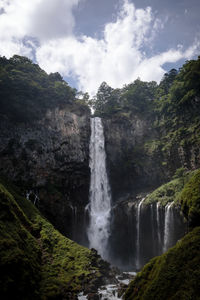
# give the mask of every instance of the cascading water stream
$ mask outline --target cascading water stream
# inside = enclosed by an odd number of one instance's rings
[[[89,244],[90,248],[95,248],[104,259],[108,259],[108,240],[110,233],[110,220],[111,200],[111,196],[109,184],[106,169],[106,156],[104,144],[104,134],[103,129],[102,122],[100,118],[96,117],[91,119],[91,128],[90,151],[90,168],[91,172],[90,187],[90,198],[89,211],[90,223],[88,229],[88,236]]]
[[[157,202],[156,205],[156,220],[157,226],[158,242],[158,248],[160,248],[162,242],[161,239],[161,229],[160,214],[160,202]]]
[[[164,237],[163,252],[167,251],[168,247],[169,247],[170,237],[170,229],[171,221],[170,223],[171,215],[171,208],[173,204],[173,202],[169,203],[168,203],[165,208],[165,216],[164,233]]]
[[[136,219],[136,230],[137,234],[136,245],[136,269],[139,270],[140,268],[140,222],[141,206],[142,204],[145,199],[144,197],[138,204],[137,208]]]
[[[155,241],[156,235],[155,237],[155,233],[154,218],[155,220],[154,213],[154,209],[153,204],[150,205],[151,211],[151,225],[152,229],[151,227],[152,233],[152,241]],[[153,251],[154,256],[156,252],[156,245],[154,242],[152,245]]]

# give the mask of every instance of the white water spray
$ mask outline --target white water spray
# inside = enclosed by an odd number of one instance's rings
[[[173,202],[169,203],[165,206],[165,216],[164,233],[164,239],[163,252],[167,251],[168,247],[169,247],[170,237],[170,227],[171,219],[170,221],[171,217],[171,208],[173,204]]]
[[[136,230],[137,234],[136,245],[136,269],[139,270],[140,266],[140,222],[141,206],[142,204],[145,199],[144,197],[138,204],[137,208],[136,219]]]
[[[88,230],[88,236],[90,248],[95,248],[104,259],[106,259],[108,255],[107,250],[108,243],[108,239],[110,234],[110,220],[111,200],[111,196],[109,184],[106,169],[106,157],[104,143],[104,135],[102,123],[100,118],[96,117],[91,119],[91,128],[90,151],[90,168],[91,172],[90,189],[90,201],[89,210],[90,222]]]

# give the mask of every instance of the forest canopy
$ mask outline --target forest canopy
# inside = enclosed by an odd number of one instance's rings
[[[1,114],[5,114],[13,120],[22,122],[31,121],[37,119],[49,108],[66,105],[73,102],[76,94],[76,90],[70,87],[63,79],[59,73],[54,73],[48,74],[44,71],[36,64],[32,63],[32,61],[25,57],[15,55],[11,58],[7,59],[4,57],[0,57],[0,98]]]
[[[147,82],[142,81],[138,78],[134,82],[124,86],[122,89],[113,89],[104,81],[99,88],[96,96],[92,102],[93,109],[95,110],[95,115],[103,116],[107,116],[124,111],[122,112],[145,113],[143,112],[152,113],[157,113],[158,115],[175,117],[175,115],[182,115],[187,118],[192,116],[190,115],[198,115],[198,111],[200,106],[200,57],[197,58],[199,59],[186,62],[180,70],[173,69],[166,73],[164,75],[160,83],[158,85],[155,81]]]

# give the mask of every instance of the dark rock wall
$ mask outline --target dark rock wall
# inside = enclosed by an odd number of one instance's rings
[[[143,266],[153,257],[160,255],[164,252],[165,226],[165,207],[160,206],[158,211],[156,207],[156,203],[149,205],[145,205],[141,206],[140,215],[140,221],[138,225],[137,213],[137,208],[138,202],[135,198],[135,201],[129,201],[121,202],[115,206],[112,212],[111,233],[109,244],[110,246],[110,262],[123,270],[128,271],[140,269]],[[184,220],[183,216],[177,207],[173,207],[170,212],[169,236],[167,240],[166,248],[169,248],[176,244],[177,240],[184,236],[187,230],[187,224]],[[157,215],[159,212],[159,225],[158,222]],[[139,225],[139,240],[138,237],[138,227]],[[139,244],[139,250],[138,247],[138,242]]]
[[[124,117],[119,119],[114,116],[112,118],[103,120],[104,125],[108,172],[109,174],[112,191],[113,201],[118,201],[120,197],[130,193],[135,194],[141,191],[145,191],[148,187],[156,184],[160,179],[155,171],[157,162],[153,162],[152,159],[146,157],[144,151],[144,142],[152,137],[156,136],[156,132],[152,128],[151,122],[135,115],[128,118]]]
[[[75,209],[77,215],[88,202],[90,169],[89,168],[89,150],[90,128],[90,113],[89,109],[74,105],[60,109],[48,110],[44,118],[29,124],[22,123],[14,124],[5,118],[0,121],[1,142],[0,145],[0,175],[4,176],[22,188],[24,193],[30,191],[30,199],[33,199],[33,195],[37,195],[39,199],[36,204],[45,216],[63,233],[72,238],[74,222],[73,218]]]
[[[105,118],[103,120],[105,136],[105,141],[107,157],[107,163],[109,178],[112,190],[113,202],[119,201],[130,194],[135,195],[142,192],[152,190],[170,179],[178,168],[183,167],[189,170],[192,170],[200,167],[200,148],[196,141],[192,142],[192,136],[186,136],[185,139],[179,138],[170,138],[169,128],[165,133],[164,129],[160,130],[154,126],[154,119],[150,116],[136,114],[134,115],[112,115],[109,119]]]

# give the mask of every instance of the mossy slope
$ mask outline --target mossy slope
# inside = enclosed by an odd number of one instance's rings
[[[149,195],[146,200],[146,203],[150,203],[154,201],[158,201],[165,206],[167,202],[174,201],[180,206],[186,217],[189,221],[190,228],[192,231],[187,234],[182,240],[178,241],[176,245],[167,252],[159,257],[156,257],[149,262],[136,277],[127,290],[124,297],[125,300],[137,299],[144,300],[155,300],[160,299],[173,300],[177,299],[186,300],[193,300],[200,299],[199,278],[200,280],[200,226],[200,170],[197,170],[185,173],[159,188]]]
[[[142,270],[136,277],[134,281],[130,285],[124,296],[124,300],[156,300],[160,299],[173,300],[177,299],[186,300],[195,300],[200,299],[199,279],[200,277],[200,255],[199,251],[200,247],[200,227],[196,227],[193,231],[189,233],[172,248],[166,253],[159,257],[152,259]]]
[[[185,200],[180,200],[183,198],[188,198],[184,196],[186,192],[185,189],[187,189],[187,194],[188,192],[188,187],[191,187],[190,192],[191,195],[193,192],[194,184],[194,180],[196,183],[196,187],[195,189],[196,193],[194,197],[195,199],[199,197],[200,193],[200,191],[198,188],[198,184],[200,175],[200,170],[189,171],[189,172],[184,169],[185,168],[181,168],[176,170],[176,172],[172,180],[162,185],[155,190],[146,197],[144,204],[149,204],[155,202],[160,202],[160,204],[164,206],[169,202],[175,201],[174,202],[179,206],[183,201],[188,208],[188,205],[184,202],[188,202]],[[183,208],[183,204],[182,209],[186,216],[186,218],[188,214],[188,210]],[[184,195],[182,195],[182,192],[184,192]],[[196,200],[193,201],[196,203]],[[189,198],[190,199],[190,197],[188,194]]]
[[[1,299],[12,299],[12,295],[15,295],[15,299],[73,299],[78,292],[85,289],[91,283],[95,284],[97,280],[101,280],[102,276],[100,268],[108,267],[95,252],[81,246],[62,236],[48,221],[43,218],[31,202],[21,197],[14,191],[10,192],[0,183],[0,275]]]
[[[181,205],[183,212],[187,215],[189,222],[190,227],[200,226],[200,170],[198,170],[190,179],[185,185],[179,197],[179,201]]]

